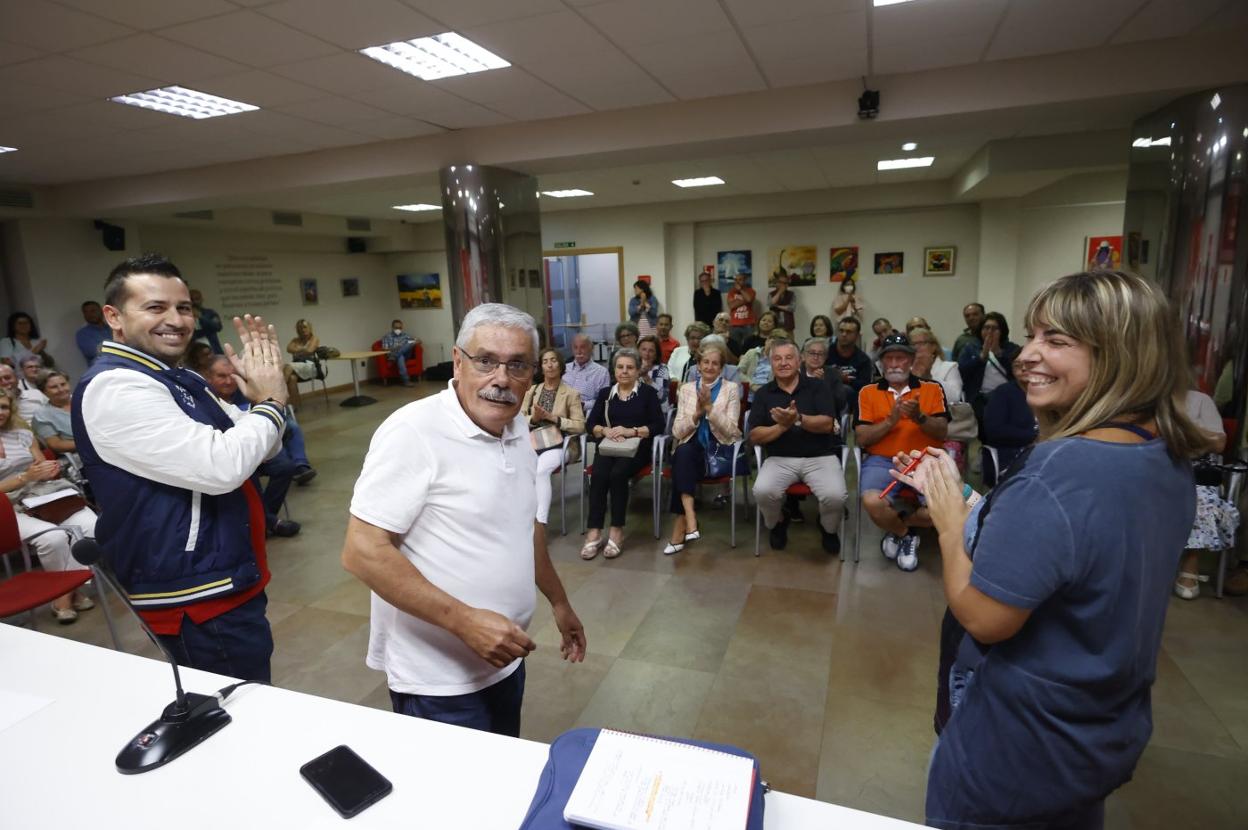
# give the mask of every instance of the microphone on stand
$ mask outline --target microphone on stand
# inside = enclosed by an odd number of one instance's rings
[[[160,767],[180,756],[231,722],[231,717],[220,705],[227,692],[210,695],[185,692],[181,684],[178,664],[171,653],[151,630],[129,601],[128,596],[102,558],[102,553],[95,539],[78,540],[72,547],[72,555],[77,562],[89,567],[112,587],[172,667],[177,697],[163,711],[159,718],[143,729],[122,748],[115,761],[117,770],[124,774],[138,774]]]

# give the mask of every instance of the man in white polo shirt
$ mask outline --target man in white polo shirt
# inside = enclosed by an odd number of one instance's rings
[[[395,712],[518,737],[526,656],[537,647],[525,632],[535,608],[535,582],[550,602],[562,637],[561,654],[575,663],[584,659],[585,634],[543,545],[534,545],[536,502],[536,458],[519,405],[533,378],[538,343],[533,317],[504,304],[485,304],[472,309],[464,318],[453,355],[454,379],[442,393],[404,406],[388,418],[375,433],[354,493],[342,559],[345,568],[373,589],[368,667],[385,671]]]

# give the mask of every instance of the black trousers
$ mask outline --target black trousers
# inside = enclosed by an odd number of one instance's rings
[[[672,465],[672,479],[673,485],[670,504],[670,513],[677,515],[684,515],[684,509],[681,500],[681,495],[695,495],[698,483],[706,471],[705,450],[695,435],[675,450]]]
[[[587,521],[587,528],[602,530],[604,523],[609,498],[612,527],[623,527],[626,519],[630,480],[639,471],[650,462],[648,447],[644,442],[639,448],[637,456],[630,458],[609,456],[599,453],[594,457],[589,496],[589,513]]]

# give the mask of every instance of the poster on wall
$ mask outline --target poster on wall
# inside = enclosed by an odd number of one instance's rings
[[[839,283],[847,279],[853,279],[856,275],[858,263],[858,246],[843,246],[830,248],[830,282]]]
[[[341,289],[343,298],[352,297],[358,297],[360,293],[359,282],[359,278],[343,278],[341,281]]]
[[[316,279],[302,279],[299,281],[303,305],[318,305],[319,301],[318,288]]]
[[[898,275],[904,273],[904,252],[884,252],[874,254],[874,274],[893,274]]]
[[[442,292],[440,286],[440,275],[436,273],[426,273],[422,274],[397,274],[397,281],[401,308],[405,309],[428,308],[442,308]]]
[[[736,250],[732,251],[720,251],[717,255],[717,273],[719,290],[725,293],[732,288],[735,277],[739,274],[744,274],[748,286],[752,280],[752,251],[746,250]]]
[[[956,247],[952,246],[942,246],[924,248],[924,269],[923,273],[924,277],[935,276],[951,276],[955,275],[956,255]]]
[[[1085,266],[1087,270],[1117,270],[1122,267],[1123,255],[1123,238],[1120,234],[1113,236],[1090,236],[1085,239]]]
[[[776,277],[782,273],[788,275],[790,287],[806,287],[815,285],[817,278],[816,272],[817,248],[811,244],[771,249],[769,262],[770,268],[768,285],[774,287]]]

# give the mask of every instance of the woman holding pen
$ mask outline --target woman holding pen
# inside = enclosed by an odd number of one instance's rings
[[[982,501],[963,481],[944,450],[928,449],[916,470],[896,476],[923,493],[939,539],[947,613],[942,632],[940,688],[936,721],[939,737],[930,766],[926,802],[926,823],[939,828],[1100,828],[1106,796],[1129,779],[1151,733],[1150,693],[1176,560],[1192,524],[1195,506],[1189,461],[1207,440],[1183,411],[1184,361],[1176,320],[1159,288],[1133,274],[1101,271],[1066,276],[1038,292],[1026,312],[1028,340],[1020,355],[1029,402],[1041,425],[1040,439]],[[898,470],[914,459],[898,455]]]

